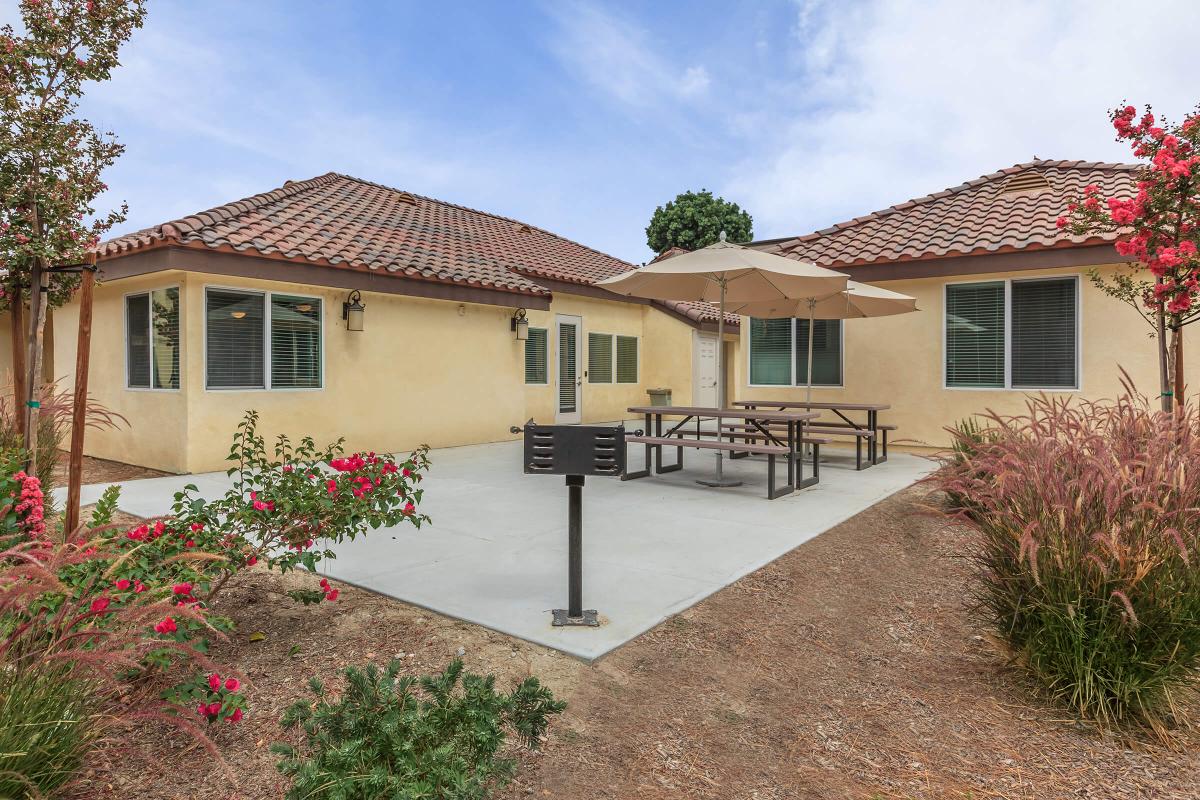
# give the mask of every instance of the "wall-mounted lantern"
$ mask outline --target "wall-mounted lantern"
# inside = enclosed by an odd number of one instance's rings
[[[526,317],[527,311],[523,308],[518,308],[510,320],[510,330],[515,332],[517,342],[527,340],[528,336],[529,323]]]
[[[361,302],[361,296],[359,290],[353,290],[343,304],[343,318],[346,322],[347,331],[363,331],[364,327],[364,315],[365,307]]]

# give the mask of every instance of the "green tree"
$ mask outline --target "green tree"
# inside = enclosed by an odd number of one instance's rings
[[[710,191],[702,189],[698,192],[689,191],[679,194],[675,199],[656,209],[646,230],[648,246],[658,255],[673,247],[679,247],[690,251],[707,246],[717,241],[722,230],[726,233],[728,241],[740,243],[752,240],[752,217],[736,204],[714,196]]]
[[[86,82],[109,80],[121,47],[142,24],[145,14],[144,0],[20,0],[21,33],[8,24],[0,29],[0,260],[6,267],[2,288],[5,296],[19,308],[29,296],[28,356],[20,405],[38,396],[46,302],[61,303],[70,297],[78,279],[47,271],[50,266],[81,262],[86,251],[95,247],[102,235],[125,218],[125,206],[99,215],[93,204],[107,188],[100,176],[124,150],[111,133],[99,133],[92,124],[76,115]],[[37,405],[30,402],[25,427],[27,451],[36,452]]]

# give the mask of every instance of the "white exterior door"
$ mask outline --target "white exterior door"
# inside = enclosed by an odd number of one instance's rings
[[[693,406],[715,408],[718,402],[717,339],[715,334],[703,333],[696,331],[693,337]]]
[[[556,315],[557,360],[556,381],[557,390],[555,422],[559,424],[581,423],[582,417],[581,409],[582,371],[580,367],[580,343],[582,327],[582,320],[580,316]]]

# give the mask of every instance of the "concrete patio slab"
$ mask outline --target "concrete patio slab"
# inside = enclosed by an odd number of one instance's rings
[[[685,451],[685,470],[627,482],[589,477],[584,490],[584,606],[598,609],[605,623],[599,628],[552,628],[549,609],[566,606],[566,490],[563,477],[523,475],[519,441],[435,450],[421,508],[434,522],[418,531],[407,525],[378,531],[337,548],[338,558],[326,565],[331,577],[590,660],[606,653],[824,531],[916,481],[934,467],[928,459],[894,452],[887,463],[856,473],[851,451],[823,450],[822,483],[771,502],[765,499],[766,464],[754,459],[727,462],[726,475],[744,480],[742,487],[712,490],[694,482],[712,472],[713,455]],[[173,494],[191,482],[210,498],[224,492],[230,482],[222,472],[131,481],[122,484],[121,509],[144,517],[169,513]],[[87,486],[82,492],[84,504],[96,501],[104,486]],[[643,453],[631,446],[629,457],[639,463]]]

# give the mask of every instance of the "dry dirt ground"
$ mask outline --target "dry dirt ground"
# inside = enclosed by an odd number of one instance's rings
[[[247,679],[253,711],[240,725],[217,728],[213,737],[228,763],[227,775],[195,745],[168,728],[150,725],[78,788],[77,798],[279,798],[284,790],[267,745],[284,737],[276,721],[314,674],[330,685],[343,665],[401,657],[418,673],[441,669],[461,647],[471,669],[496,672],[504,684],[535,674],[570,704],[538,752],[520,752],[521,770],[501,798],[721,798],[763,800],[790,798],[1030,798],[1196,798],[1200,793],[1200,734],[1181,730],[1177,749],[1103,735],[1039,700],[968,618],[965,608],[967,533],[925,511],[926,490],[918,485],[879,504],[702,602],[592,665],[524,642],[345,585],[337,602],[304,609],[281,593],[310,579],[256,571],[224,595],[217,610],[237,620],[237,634],[214,647],[213,657],[237,667]]]

